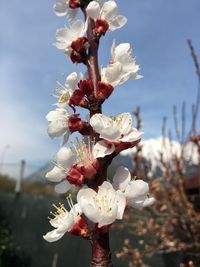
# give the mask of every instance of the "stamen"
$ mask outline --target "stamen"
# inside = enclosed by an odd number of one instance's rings
[[[71,209],[72,209],[74,205],[72,199],[71,194],[69,194],[66,198],[69,206],[70,208]]]
[[[67,89],[57,80],[56,81],[56,82],[59,86],[65,90]]]

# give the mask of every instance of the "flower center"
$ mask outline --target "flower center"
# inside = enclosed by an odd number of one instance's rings
[[[96,205],[99,210],[103,215],[108,216],[110,212],[111,213],[114,206],[115,200],[115,198],[111,198],[109,195],[109,194],[108,190],[106,195],[100,196],[98,195],[94,197],[94,201]]]
[[[77,160],[77,162],[79,162],[87,164],[91,164],[92,161],[93,163],[94,157],[92,152],[92,148],[93,142],[89,137],[88,139],[88,143],[87,145],[84,141],[80,141],[77,137],[76,140],[76,144],[73,143],[73,148],[74,148]]]

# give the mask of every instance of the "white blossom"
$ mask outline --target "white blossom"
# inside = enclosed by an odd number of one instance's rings
[[[74,19],[77,13],[77,9],[73,9],[69,7],[69,0],[56,0],[56,2],[53,7],[54,11],[57,16],[63,16],[67,15],[68,19],[72,20],[73,19]]]
[[[63,85],[59,82],[57,82],[59,86],[55,91],[56,94],[54,94],[55,97],[59,99],[58,100],[54,105],[58,106],[59,108],[63,108],[67,105],[69,100],[77,86],[78,82],[78,74],[75,72],[74,72],[67,76],[65,83],[65,85]]]
[[[142,137],[143,133],[143,132],[138,131],[136,128],[132,128],[132,117],[130,113],[123,113],[119,114],[116,118],[112,117],[109,117],[99,113],[96,114],[91,117],[90,122],[90,123],[96,133],[100,134],[100,138],[113,142],[133,142],[138,140]]]
[[[55,164],[56,166],[50,171],[46,174],[46,177],[49,181],[54,182],[61,182],[55,186],[55,191],[60,194],[65,193],[71,189],[72,185],[66,180],[67,173],[71,168],[73,165],[75,160],[74,155],[71,149],[66,147],[61,147],[57,154],[56,155],[55,160]]]
[[[50,137],[52,138],[59,137],[64,134],[64,139],[63,143],[64,143],[68,140],[69,136],[69,131],[68,124],[69,116],[70,116],[67,110],[63,108],[58,108],[56,109],[51,111],[46,115],[46,119],[47,119],[49,123],[47,131]]]
[[[101,73],[102,77],[102,81],[112,84],[114,86],[121,84],[122,84],[131,78],[134,79],[140,79],[142,76],[137,73],[140,69],[139,65],[136,64],[136,60],[135,59],[132,55],[132,50],[129,43],[123,43],[116,46],[115,42],[114,40],[111,50],[111,60],[109,64],[106,68],[102,68]]]
[[[119,189],[122,193],[123,192],[126,198],[128,205],[135,208],[139,208],[146,207],[151,205],[155,203],[155,198],[151,197],[148,196],[149,192],[149,184],[140,179],[138,180],[131,180],[131,175],[128,169],[122,166],[117,169],[117,170],[115,175],[113,179],[113,186],[115,190]]]
[[[79,191],[77,196],[77,200],[83,212],[88,219],[95,223],[98,223],[98,227],[100,228],[106,225],[112,224],[116,219],[122,219],[126,203],[125,198],[122,192],[118,190],[116,191],[110,183],[105,181],[101,186],[100,185],[97,193],[92,189],[88,188],[84,188]]]
[[[116,2],[112,0],[108,1],[102,1],[98,0],[100,1],[91,1],[86,9],[87,15],[96,20],[97,19],[102,19],[106,21],[108,23],[110,32],[111,31],[114,31],[115,29],[120,28],[125,25],[125,24],[127,21],[126,17],[123,16],[119,14],[118,8]]]
[[[55,191],[61,194],[65,193],[71,189],[72,185],[68,182],[66,178],[69,171],[72,167],[73,165],[77,163],[81,163],[85,165],[85,166],[90,165],[92,165],[94,161],[98,158],[100,158],[106,156],[111,151],[108,151],[107,146],[106,148],[102,142],[102,141],[97,142],[96,144],[91,146],[86,144],[83,142],[78,141],[78,143],[74,145],[74,149],[69,148],[65,147],[61,147],[57,154],[56,154],[54,162],[55,165],[52,170],[49,171],[45,176],[49,181],[58,183],[55,187]]]
[[[51,214],[55,217],[52,219],[53,218],[48,218],[50,219],[50,223],[55,229],[49,232],[45,235],[43,237],[46,241],[50,242],[54,242],[58,240],[63,237],[65,233],[71,230],[73,226],[78,220],[80,217],[81,213],[82,213],[79,205],[77,204],[73,205],[72,201],[70,198],[69,203],[71,210],[69,211],[66,210],[63,204],[61,204],[58,208],[56,205],[52,205],[56,208],[56,212],[55,213],[51,212]]]
[[[72,42],[77,40],[78,38],[83,37],[87,29],[87,21],[85,24],[83,21],[79,20],[73,20],[75,21],[71,21],[69,27],[61,28],[56,31],[56,44],[55,44],[58,49],[63,49],[69,56],[72,50],[71,46]]]

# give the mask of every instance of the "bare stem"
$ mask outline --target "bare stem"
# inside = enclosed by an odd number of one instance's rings
[[[101,233],[100,228],[99,230],[96,226],[93,232],[93,235],[91,243],[92,247],[92,259],[90,265],[90,267],[113,267],[111,260],[111,254],[109,244],[109,234],[108,230],[106,233]]]
[[[90,117],[97,113],[102,113],[102,104],[101,100],[98,100],[97,95],[98,87],[98,83],[101,79],[98,62],[98,58],[99,38],[94,34],[95,26],[95,21],[91,18],[87,18],[85,7],[82,9],[86,20],[88,19],[88,24],[87,37],[89,45],[87,62],[87,66],[89,78],[92,81],[94,89],[94,98],[90,103],[89,112],[90,110]],[[109,246],[109,230],[102,233],[102,227],[100,230],[95,223],[91,239],[92,253],[92,259],[89,267],[112,267],[110,247]],[[112,155],[111,158],[106,160],[108,162],[101,162],[101,169],[94,180],[89,186],[97,191],[98,186],[106,179],[107,175],[107,171],[108,165],[112,160]],[[94,136],[96,141],[98,140],[98,135]]]

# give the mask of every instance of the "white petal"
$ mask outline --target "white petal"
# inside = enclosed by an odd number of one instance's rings
[[[77,195],[77,201],[81,208],[82,210],[83,205],[84,207],[85,201],[92,204],[93,206],[94,204],[94,198],[96,197],[97,193],[93,190],[89,188],[82,188],[84,189],[80,189]],[[84,204],[83,202],[84,200]]]
[[[111,47],[111,57],[113,62],[118,61],[116,60],[115,59],[115,55],[116,43],[114,39]]]
[[[120,135],[120,131],[115,121],[112,119],[102,114],[96,114],[90,119],[90,123],[95,132],[99,133],[101,138],[112,141],[117,140],[119,139]]]
[[[124,16],[119,15],[117,16],[111,20],[109,22],[109,30],[112,31],[113,31],[124,26],[127,22],[127,18]]]
[[[122,191],[123,193],[131,180],[131,175],[128,169],[122,166],[120,166],[117,170],[114,176],[113,181],[113,186],[115,190],[119,190],[118,189]]]
[[[116,1],[109,1],[105,2],[102,8],[101,15],[102,18],[106,20],[109,24],[109,30],[112,31],[123,26],[127,21],[127,19],[123,16],[119,15],[119,13],[117,5],[115,2]]]
[[[54,11],[57,16],[65,16],[67,14],[67,10],[69,7],[66,0],[57,0],[53,7]]]
[[[65,28],[61,28],[56,31],[56,44],[55,44],[58,49],[68,49],[66,48],[70,47],[71,43],[73,40],[72,36],[71,38],[71,33],[67,27]]]
[[[65,134],[63,135],[63,139],[61,143],[61,146],[64,146],[68,140],[70,135],[70,132],[67,130]]]
[[[115,146],[114,144],[110,144],[109,142],[109,144],[102,140],[102,141],[97,142],[93,147],[92,152],[92,153],[95,159],[96,158],[102,158],[113,153],[115,150]]]
[[[92,18],[95,19],[100,18],[100,6],[98,2],[94,1],[90,2],[86,9],[87,15]]]
[[[85,28],[85,23],[81,20],[76,20],[72,21],[72,22],[70,26],[70,31],[73,37],[73,40],[72,41],[76,40],[78,37],[82,37],[84,34],[86,29]]]
[[[74,157],[73,153],[71,149],[67,147],[61,147],[61,148],[56,155],[56,160],[57,164],[61,166],[65,169],[70,169],[74,163],[75,160]]]
[[[71,213],[67,214],[66,215],[62,220],[62,225],[61,223],[57,229],[57,233],[65,233],[72,228],[72,227],[74,223],[74,218],[72,214]]]
[[[115,62],[110,64],[109,63],[108,67],[102,69],[101,71],[102,77],[102,81],[110,84],[115,87],[121,83],[121,77],[123,73],[123,69],[121,64],[119,62]]]
[[[82,207],[83,212],[88,219],[95,223],[99,222],[100,221],[102,217],[98,209],[94,206],[88,203],[84,203],[86,204]]]
[[[123,142],[133,142],[138,140],[141,139],[144,133],[139,131],[135,128],[132,128],[129,133],[125,135],[121,138],[119,139]]]
[[[59,169],[56,165],[52,170],[48,172],[45,176],[49,181],[54,182],[59,182],[66,177],[66,175],[65,171],[60,168]]]
[[[72,185],[66,180],[63,181],[55,186],[55,191],[59,194],[63,194],[67,192],[71,189]]]
[[[125,135],[130,132],[132,123],[132,117],[130,113],[123,113],[119,114],[116,120],[118,125],[120,128],[120,130],[121,134]]]
[[[149,188],[148,183],[147,183],[142,180],[138,180],[134,181],[131,181],[127,187],[125,193],[125,195],[126,197],[131,199],[138,198],[145,196],[149,193]]]
[[[63,134],[67,131],[68,127],[68,125],[67,121],[63,121],[63,119],[59,120],[57,120],[53,122],[51,122],[49,123],[47,131],[49,136],[52,138],[61,136]]]
[[[79,204],[80,203],[76,203],[72,208],[70,211],[71,215],[72,214],[74,218],[75,221],[77,216],[78,217],[82,214],[82,210]]]
[[[77,88],[75,88],[77,84],[78,74],[75,72],[74,72],[72,73],[71,74],[67,76],[66,81],[66,86],[68,89],[72,89],[73,90]]]
[[[112,224],[116,219],[117,217],[118,211],[118,207],[116,203],[113,208],[112,206],[112,210],[110,214],[108,215],[103,217],[102,215],[102,219],[99,221],[98,226],[100,228],[106,225]]]
[[[109,197],[110,199],[114,199],[116,194],[116,192],[113,187],[111,183],[107,181],[104,181],[100,187],[99,185],[98,196],[102,197],[107,196],[108,192],[109,193]]]
[[[54,242],[58,240],[63,237],[64,233],[57,233],[56,229],[52,231],[47,233],[47,234],[43,236],[44,239],[49,242]]]
[[[143,207],[147,207],[153,205],[155,202],[156,201],[154,197],[149,197],[151,198],[147,198],[143,203]]]
[[[116,198],[117,203],[118,207],[117,215],[117,219],[122,219],[123,217],[124,212],[126,205],[126,199],[124,195],[121,191],[117,191]]]

